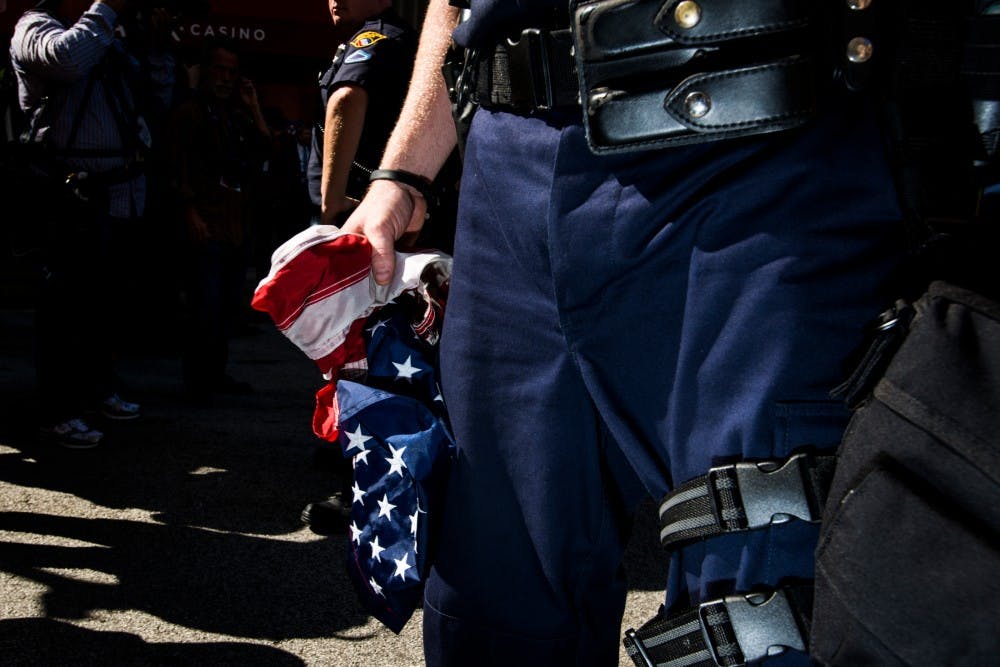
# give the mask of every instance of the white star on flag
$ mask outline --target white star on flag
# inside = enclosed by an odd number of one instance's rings
[[[374,580],[373,576],[369,581],[369,583],[376,594],[382,597],[384,597],[382,590],[382,587],[378,585],[378,583]]]
[[[362,533],[361,529],[357,527],[356,523],[352,521],[350,526],[351,534],[351,540],[360,546],[360,538]]]
[[[399,576],[400,578],[405,580],[405,572],[412,567],[406,562],[407,554],[404,553],[402,559],[392,559],[396,566],[396,570],[393,576]]]
[[[366,450],[364,443],[373,438],[372,436],[364,435],[362,432],[361,426],[359,423],[354,433],[347,432],[345,433],[349,439],[349,444],[347,448],[348,453],[353,449],[357,449],[362,452]]]
[[[425,370],[412,365],[412,355],[409,355],[402,364],[394,362],[391,363],[397,368],[397,379],[412,379],[414,375]]]
[[[391,451],[392,456],[386,460],[390,465],[389,471],[386,475],[390,475],[394,472],[398,473],[402,478],[403,474],[402,469],[407,467],[401,456],[407,447],[403,447],[397,450],[390,444],[388,446]]]
[[[363,507],[363,498],[367,493],[361,489],[357,481],[356,480],[352,488],[353,496],[352,505],[355,503],[361,503]]]
[[[376,536],[370,544],[372,552],[372,557],[379,562],[381,562],[380,553],[386,549],[381,547],[378,542],[378,536]]]
[[[365,463],[366,465],[368,464],[367,457],[371,450],[364,449],[354,456],[352,460],[353,465],[356,469],[357,464],[359,461]]]
[[[377,501],[379,508],[379,517],[387,517],[391,519],[390,513],[393,508],[394,510],[396,506],[388,502],[387,494],[385,494],[381,500]]]
[[[409,516],[411,524],[411,533],[415,538],[417,534],[418,523],[419,509]]]

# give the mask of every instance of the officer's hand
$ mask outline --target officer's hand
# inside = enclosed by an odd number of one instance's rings
[[[371,185],[365,197],[343,226],[341,230],[365,236],[372,247],[372,269],[376,284],[385,285],[391,281],[395,267],[394,244],[406,233],[415,235],[423,225],[427,207],[424,198],[404,184],[387,180],[375,180]]]

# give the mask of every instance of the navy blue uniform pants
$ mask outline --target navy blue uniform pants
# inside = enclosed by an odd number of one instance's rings
[[[865,109],[838,109],[805,130],[750,140],[598,158],[588,152],[580,126],[479,110],[466,152],[452,284],[441,351],[444,391],[459,448],[441,528],[440,549],[425,591],[424,640],[428,665],[615,665],[627,584],[620,564],[633,510],[646,493],[656,497],[721,463],[783,455],[800,446],[836,447],[847,415],[828,393],[844,376],[845,362],[862,340],[865,326],[890,302],[886,284],[903,249],[900,216],[874,124]],[[812,575],[816,528],[801,522],[699,543],[663,558],[667,605],[683,606],[730,592]]]

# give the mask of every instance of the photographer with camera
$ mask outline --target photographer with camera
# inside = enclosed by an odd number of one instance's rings
[[[45,0],[19,18],[9,49],[18,84],[19,104],[29,119],[28,135],[37,187],[29,192],[44,249],[43,279],[36,311],[37,369],[43,423],[39,436],[69,448],[90,448],[101,442],[104,434],[84,421],[85,410],[93,409],[111,420],[137,419],[140,406],[118,397],[112,358],[112,332],[119,331],[123,288],[134,276],[124,275],[123,262],[136,252],[123,243],[137,228],[146,208],[145,169],[152,136],[143,115],[153,97],[168,103],[173,84],[174,59],[170,53],[150,48],[140,63],[115,31],[127,4],[126,0]],[[160,30],[170,27],[160,16]]]

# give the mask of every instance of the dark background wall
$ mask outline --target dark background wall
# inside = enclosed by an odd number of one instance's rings
[[[202,3],[209,11],[181,14],[175,31],[179,52],[186,63],[194,64],[200,47],[206,37],[221,36],[234,40],[241,52],[246,74],[256,82],[263,104],[279,109],[286,118],[309,121],[317,114],[315,87],[317,76],[328,64],[339,43],[350,36],[334,28],[331,24],[326,0],[212,0]],[[0,16],[0,30],[7,38],[21,13],[35,5],[37,0],[6,0],[7,9]],[[396,11],[419,29],[428,0],[393,0]],[[167,0],[181,6],[199,4],[190,0]]]

